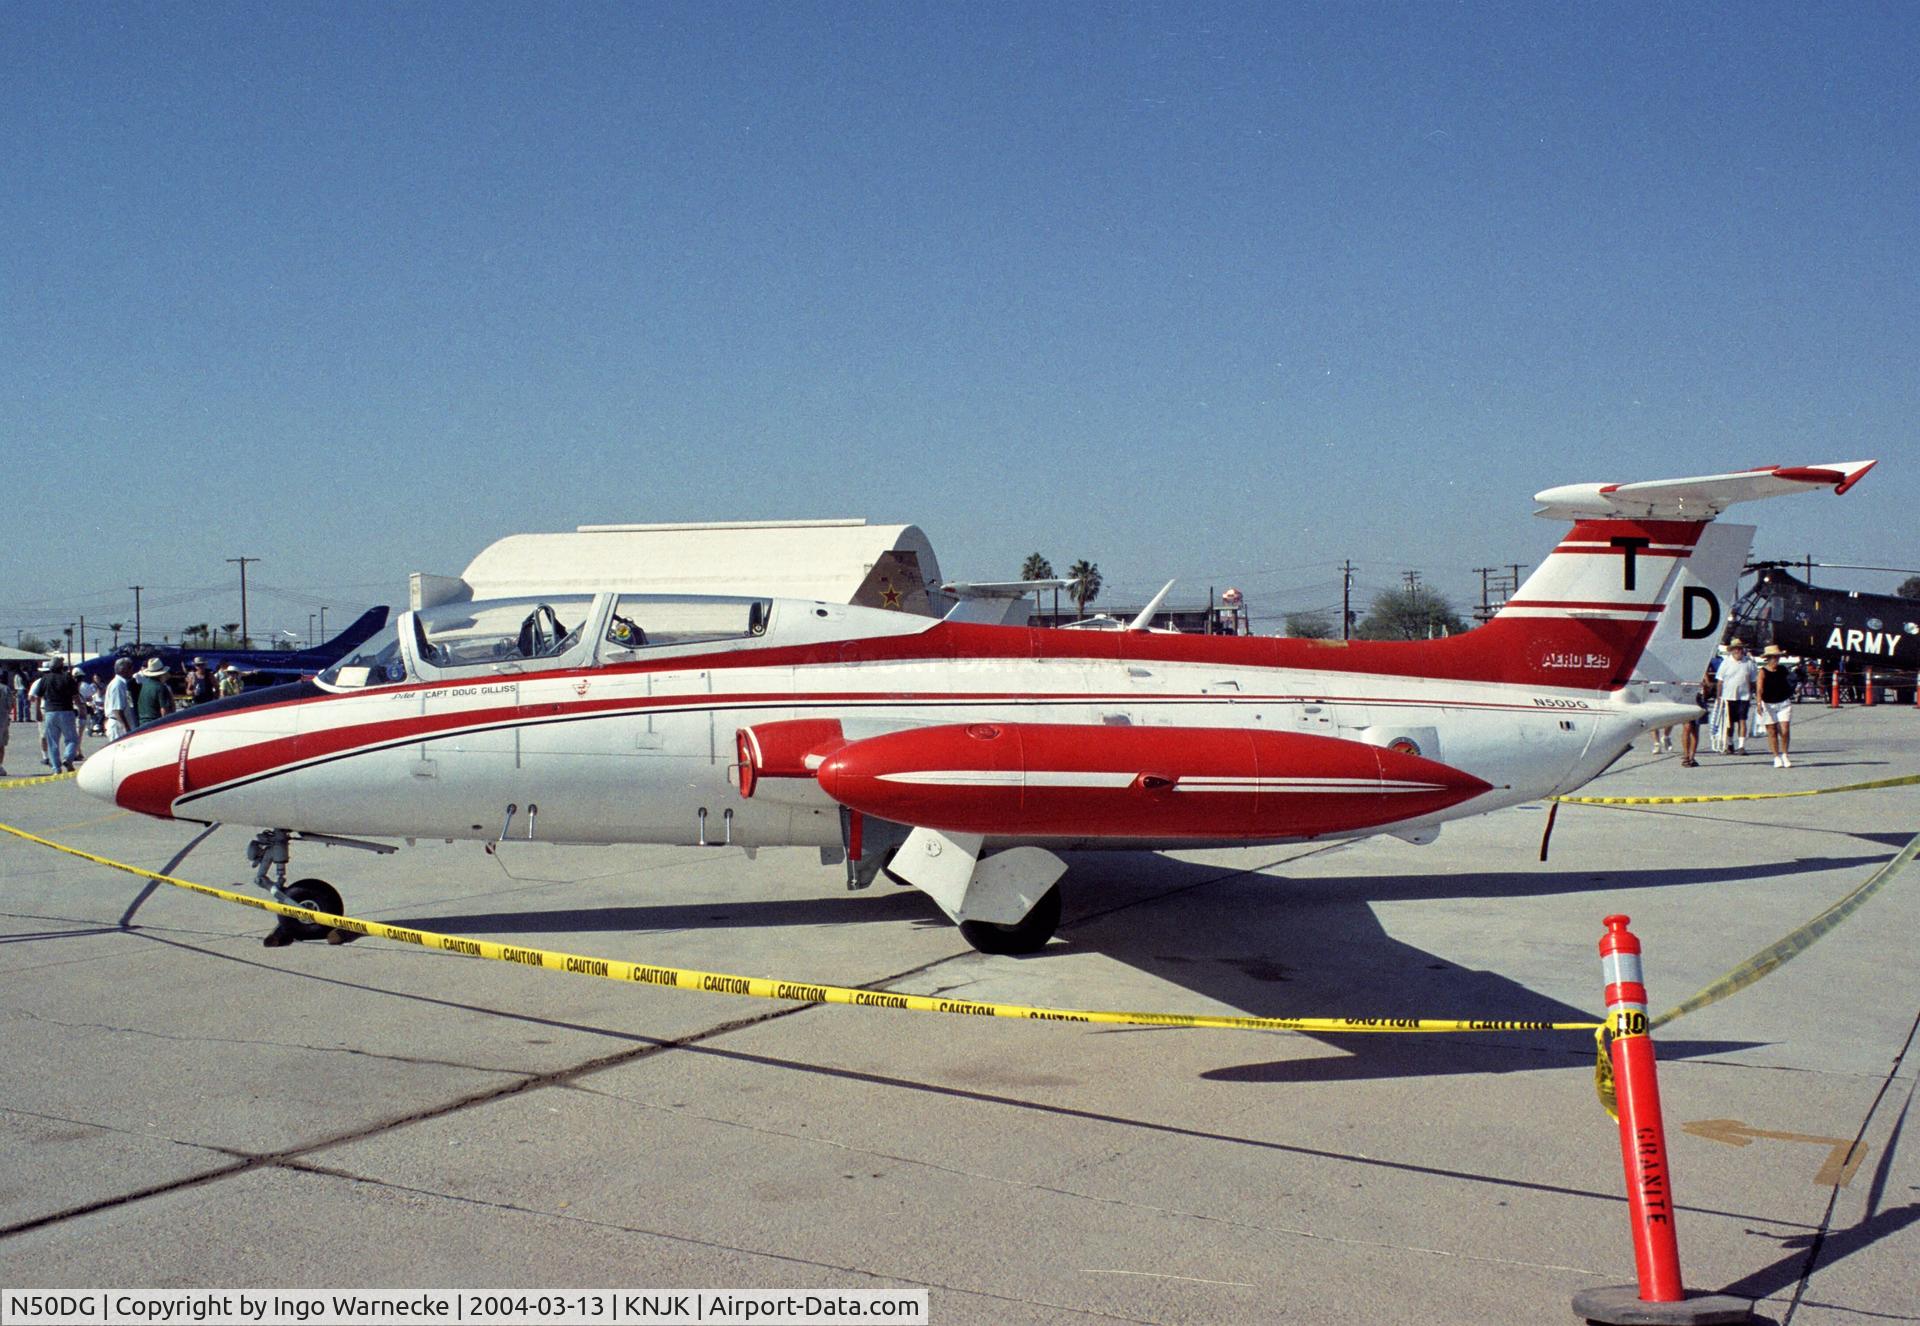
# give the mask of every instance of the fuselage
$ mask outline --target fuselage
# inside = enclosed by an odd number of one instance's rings
[[[805,719],[838,719],[850,734],[969,723],[1249,729],[1308,734],[1411,752],[1473,775],[1488,789],[1444,810],[1384,827],[1411,837],[1441,822],[1573,789],[1603,770],[1644,730],[1679,718],[1672,706],[1635,699],[1632,687],[1489,682],[1472,632],[1451,641],[1343,646],[1304,641],[1063,631],[939,622],[876,609],[793,600],[753,600],[752,624],[735,635],[687,640],[632,622],[660,603],[667,621],[690,601],[601,594],[563,611],[578,627],[553,631],[544,657],[461,646],[468,638],[434,633],[430,614],[407,613],[366,651],[320,679],[190,711],[113,743],[85,764],[82,786],[134,810],[176,818],[377,838],[520,839],[569,843],[713,843],[836,846],[844,840],[842,809],[818,786],[744,799],[737,788],[735,735],[740,728]],[[1167,848],[1221,841],[1203,836],[1075,842],[1060,832],[995,841]]]

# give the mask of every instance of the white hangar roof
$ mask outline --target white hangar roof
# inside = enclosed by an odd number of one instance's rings
[[[924,613],[941,611],[930,604],[925,587],[940,584],[937,558],[923,530],[912,524],[870,525],[863,519],[581,526],[572,532],[514,534],[493,542],[473,558],[456,583],[442,577],[414,576],[414,605],[457,597],[496,598],[563,592],[701,593],[804,598],[846,603],[859,601]]]

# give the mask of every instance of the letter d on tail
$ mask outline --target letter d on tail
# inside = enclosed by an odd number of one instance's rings
[[[1682,594],[1682,634],[1684,639],[1693,640],[1709,637],[1716,633],[1722,620],[1722,608],[1719,598],[1712,590],[1696,585],[1686,585]]]

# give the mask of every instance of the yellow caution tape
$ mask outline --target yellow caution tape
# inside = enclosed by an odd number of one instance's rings
[[[72,779],[78,776],[75,772],[69,771],[57,774],[41,776],[0,780],[0,789],[19,788],[52,783]]]
[[[566,973],[675,989],[814,1004],[838,1004],[909,1011],[1094,1024],[1207,1029],[1341,1033],[1529,1032],[1591,1030],[1597,1023],[1502,1020],[1445,1020],[1398,1018],[1290,1018],[1048,1008],[954,999],[711,972],[559,952],[450,935],[306,909],[164,875],[76,849],[0,823],[1,832],[131,875],[305,922],[428,948]]]
[[[1920,835],[1916,835],[1903,849],[1862,884],[1785,937],[1759,951],[1671,1009],[1650,1020],[1649,1031],[1726,998],[1760,981],[1848,919],[1920,854]],[[1599,1051],[1596,1069],[1596,1092],[1610,1116],[1617,1118],[1617,1106],[1605,1024],[1595,1033]]]
[[[1856,783],[1826,788],[1764,793],[1677,796],[1557,797],[1549,799],[1559,803],[1605,806],[1631,806],[1697,804],[1794,798],[1881,789],[1920,784],[1920,774]]]

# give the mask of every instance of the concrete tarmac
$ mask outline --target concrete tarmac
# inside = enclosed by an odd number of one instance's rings
[[[0,837],[0,1287],[929,1288],[933,1322],[1550,1322],[1568,1320],[1577,1289],[1633,1280],[1617,1133],[1594,1099],[1588,1035],[1341,1036],[1089,1027],[742,1000],[566,976],[379,941],[263,949],[267,917]],[[1075,857],[1059,939],[1029,959],[975,955],[924,897],[884,882],[855,894],[811,853],[697,848],[594,849],[430,843],[389,856],[296,844],[293,875],[331,879],[353,914],[475,937],[709,970],[1040,1005],[1279,1015],[1577,1020],[1599,1016],[1601,917],[1625,911],[1644,944],[1653,1007],[1665,1009],[1849,893],[1920,831],[1920,787],[1826,797],[1626,810],[1563,806],[1547,863],[1537,861],[1546,808],[1522,807],[1448,827],[1438,842]],[[1656,1035],[1687,1284],[1756,1297],[1761,1320],[1802,1323],[1920,1320],[1920,1148],[1903,1134],[1915,1091],[1920,865],[1767,980]],[[1795,790],[1920,772],[1920,710],[1804,708],[1793,769],[1709,754],[1694,771],[1640,748],[1585,792],[1628,795]],[[65,783],[0,791],[0,820],[115,859],[221,886],[244,880],[247,829],[194,827],[114,812]],[[17,727],[11,772],[31,772],[32,732]]]

